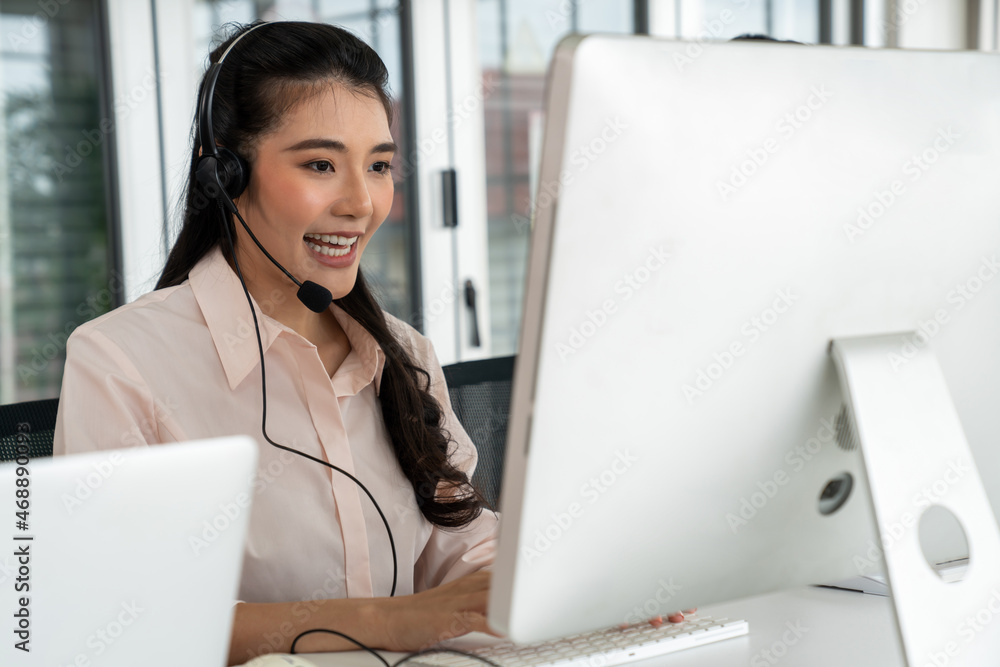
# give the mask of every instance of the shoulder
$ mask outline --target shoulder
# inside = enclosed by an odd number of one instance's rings
[[[197,326],[204,328],[204,320],[188,283],[177,286],[161,289],[146,294],[131,302],[76,327],[69,339],[69,346],[86,340],[110,342],[121,348],[128,348],[141,344],[145,345],[157,340],[168,342],[176,336],[178,332],[186,327]]]

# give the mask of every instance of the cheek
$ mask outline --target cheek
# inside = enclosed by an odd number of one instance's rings
[[[386,178],[384,183],[380,183],[379,186],[371,191],[372,202],[376,220],[380,224],[388,215],[392,207],[394,196],[395,188],[391,178]]]
[[[266,193],[266,200],[276,214],[275,219],[292,221],[303,218],[311,219],[311,212],[324,204],[321,190],[313,186],[306,180],[292,172],[285,170],[275,170],[274,172],[261,174],[259,184],[261,193]]]

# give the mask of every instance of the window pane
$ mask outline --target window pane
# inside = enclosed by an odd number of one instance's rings
[[[609,3],[580,0],[480,0],[477,6],[485,104],[485,127],[492,356],[516,353],[530,230],[531,201],[538,164],[545,71],[557,43],[571,31],[633,33],[632,3],[622,2]]]
[[[256,19],[317,21],[334,24],[350,30],[374,49],[384,61],[389,73],[389,83],[394,100],[394,120],[391,130],[394,141],[401,147],[400,154],[408,154],[400,120],[407,111],[401,104],[403,81],[398,3],[392,0],[229,0],[198,0],[194,12],[196,42],[200,47],[196,63],[197,71],[203,72],[207,64],[207,54],[211,44],[219,42],[219,28],[229,21],[248,22]],[[400,162],[402,155],[394,160],[396,189],[392,209],[384,224],[372,238],[363,255],[362,264],[365,274],[377,292],[383,308],[406,321],[412,321],[413,291],[409,283],[409,251],[411,223],[405,205],[407,185]]]
[[[808,43],[819,43],[819,0],[773,0],[773,6],[774,14],[772,22],[773,29],[772,36],[779,39],[792,40]]]
[[[727,40],[742,34],[764,34],[779,39],[814,43],[818,41],[818,0],[679,0],[681,4],[681,22],[683,39]]]
[[[681,6],[681,36],[686,39],[727,40],[742,34],[764,34],[768,32],[767,19],[767,6],[770,0],[685,0]]]
[[[0,108],[3,117],[0,132],[0,404],[59,395],[67,335],[78,325],[114,307],[120,288],[109,248],[106,191],[105,154],[113,127],[101,114],[102,83],[96,0],[78,0],[60,5],[50,18],[33,0],[4,0],[0,9]]]

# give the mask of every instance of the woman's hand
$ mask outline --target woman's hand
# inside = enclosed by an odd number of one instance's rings
[[[240,603],[235,608],[229,660],[230,665],[242,664],[258,655],[271,652],[290,653],[293,639],[310,630],[324,628],[341,632],[372,648],[407,652],[428,647],[438,642],[474,631],[492,633],[486,625],[486,610],[490,580],[490,572],[477,572],[424,592],[396,598],[354,598],[313,600],[309,602],[265,603]],[[296,652],[305,653],[357,650],[356,645],[338,636],[327,633],[312,633],[301,637],[297,644]]]
[[[487,625],[486,615],[491,573],[487,571],[479,571],[426,591],[411,595],[377,600],[377,616],[379,627],[375,629],[379,641],[375,646],[386,650],[399,651],[413,651],[427,648],[441,641],[476,631],[494,634]]]
[[[667,616],[665,619],[671,623],[678,623],[685,620],[685,614],[695,614],[698,608],[693,608],[676,612]],[[660,627],[664,622],[663,616],[657,616],[649,619],[649,623],[655,627]]]

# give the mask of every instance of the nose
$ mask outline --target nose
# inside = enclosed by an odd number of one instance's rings
[[[331,211],[335,215],[362,218],[370,216],[373,212],[373,206],[366,179],[365,174],[352,172],[343,178]]]

